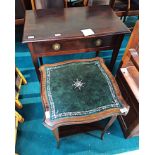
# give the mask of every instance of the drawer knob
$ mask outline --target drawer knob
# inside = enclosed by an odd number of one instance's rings
[[[96,46],[101,46],[102,42],[102,40],[101,39],[97,39],[95,43]]]
[[[54,43],[52,46],[53,49],[57,51],[58,50],[59,50],[61,46],[60,45],[59,43]]]

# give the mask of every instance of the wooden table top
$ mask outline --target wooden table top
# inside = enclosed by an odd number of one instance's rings
[[[90,36],[85,36],[87,38],[91,37],[102,36],[119,34],[123,34],[130,33],[129,29],[125,26],[121,20],[117,17],[110,7],[111,6],[96,6],[92,7],[78,7],[59,9],[53,9],[39,10],[35,11],[29,10],[26,11],[25,23],[24,28],[23,43],[34,42],[44,41],[61,40],[71,39],[84,38],[84,34],[80,31],[82,30],[87,29],[92,29],[95,34],[94,34]]]

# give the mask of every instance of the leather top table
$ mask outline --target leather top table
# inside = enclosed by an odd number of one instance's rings
[[[59,133],[58,127],[66,125],[81,124],[93,122],[109,117],[112,117],[108,123],[105,127],[101,135],[101,139],[105,132],[111,125],[117,117],[117,115],[125,115],[128,113],[129,107],[125,102],[122,97],[116,82],[112,75],[106,66],[101,58],[97,57],[92,59],[74,60],[67,61],[54,64],[46,64],[40,67],[41,75],[41,94],[44,110],[45,112],[44,125],[53,131],[58,143],[59,143]]]
[[[56,9],[36,10],[37,11],[28,10],[26,11],[25,20],[23,40],[23,43],[28,43],[31,54],[36,71],[40,80],[39,66],[38,57],[40,61],[40,65],[44,64],[42,63],[42,57],[47,56],[70,54],[83,52],[96,51],[96,57],[100,50],[105,50],[112,49],[113,51],[111,60],[109,68],[112,71],[114,65],[124,36],[124,34],[130,33],[129,29],[124,25],[122,21],[118,18],[109,6],[93,6],[91,7],[77,7],[60,9]],[[80,30],[90,29],[95,33],[87,36],[85,35]]]

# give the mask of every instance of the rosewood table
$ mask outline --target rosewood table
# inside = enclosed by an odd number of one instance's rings
[[[104,119],[108,117],[112,117],[111,118],[104,128],[101,134],[101,140],[105,132],[112,124],[118,115],[126,115],[129,110],[129,106],[125,102],[122,97],[116,82],[114,78],[104,63],[102,58],[97,57],[92,59],[74,60],[67,61],[54,64],[46,64],[40,67],[41,75],[41,96],[45,114],[44,121],[44,125],[53,131],[58,145],[59,145],[59,126],[90,123]]]
[[[31,53],[32,58],[37,74],[40,80],[39,66],[43,64],[42,57],[77,53],[83,52],[96,51],[96,55],[97,57],[100,50],[108,50],[112,49],[113,51],[111,60],[109,68],[112,71],[114,65],[124,36],[124,34],[130,33],[129,29],[124,25],[122,21],[118,18],[109,6],[94,6],[90,7],[77,7],[60,9],[56,9],[36,10],[37,11],[28,10],[26,11],[25,20],[23,40],[23,43],[27,43]],[[84,30],[86,32],[85,34],[80,30]]]

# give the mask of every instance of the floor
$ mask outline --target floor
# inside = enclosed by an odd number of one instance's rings
[[[15,57],[16,65],[21,71],[24,75],[28,82],[28,85],[23,85],[21,91],[20,100],[23,105],[23,109],[19,110],[20,115],[21,113],[25,120],[23,124],[19,124],[17,141],[16,146],[16,153],[19,153],[21,155],[63,155],[67,154],[72,155],[72,154],[77,155],[89,155],[102,154],[106,155],[115,154],[126,152],[134,150],[138,150],[139,146],[139,137],[134,137],[129,139],[125,139],[124,137],[118,121],[116,121],[106,133],[103,140],[100,140],[100,131],[92,131],[87,133],[77,134],[65,137],[61,139],[61,144],[59,149],[56,148],[56,142],[54,137],[51,131],[43,126],[42,122],[43,118],[43,112],[41,100],[40,95],[40,86],[37,78],[29,51],[27,45],[20,42],[16,41]],[[75,55],[58,56],[46,58],[43,59],[44,63],[51,63],[58,62],[66,60],[73,59],[91,58],[95,56],[95,52],[88,52],[90,53],[73,54]],[[129,37],[129,35],[126,35],[123,41],[113,74],[115,73],[125,50]],[[105,59],[107,66],[110,60],[112,51],[101,51],[99,56]],[[18,39],[18,34],[16,36]]]

